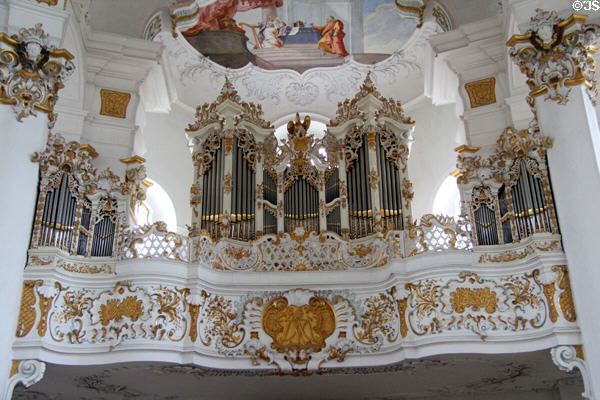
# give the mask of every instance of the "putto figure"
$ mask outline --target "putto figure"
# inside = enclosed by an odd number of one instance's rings
[[[316,26],[311,24],[313,28],[320,32],[322,36],[318,43],[318,48],[319,48],[329,53],[336,54],[344,57],[349,55],[345,48],[343,40],[345,34],[343,30],[344,27],[342,21],[336,19],[332,16],[328,16],[326,25],[322,26]]]

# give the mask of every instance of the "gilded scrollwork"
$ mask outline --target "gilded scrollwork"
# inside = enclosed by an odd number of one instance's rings
[[[210,104],[206,103],[196,108],[195,119],[196,117],[195,123],[189,124],[185,131],[190,132],[199,130],[207,126],[215,123],[222,127],[223,121],[217,113],[216,110],[216,105],[218,105],[214,103]]]
[[[558,303],[561,311],[565,319],[570,322],[575,322],[577,318],[572,294],[570,281],[567,266],[563,265],[558,265],[553,267],[553,271],[562,273],[557,283],[558,288],[562,290],[558,297]]]
[[[566,267],[554,267],[508,275],[481,276],[473,271],[415,280],[363,293],[333,290],[314,291],[305,289],[223,294],[197,288],[180,288],[163,284],[136,284],[129,282],[118,282],[108,290],[45,284],[41,281],[28,281],[33,299],[23,303],[33,314],[17,333],[19,338],[35,334],[56,344],[117,347],[120,343],[177,342],[188,337],[197,351],[219,357],[247,358],[249,366],[272,366],[280,374],[313,373],[334,362],[342,363],[351,355],[393,351],[401,346],[404,339],[413,340],[418,337],[447,335],[475,335],[482,339],[522,332],[526,334],[559,322],[555,304],[560,308],[565,324],[574,323],[574,311]],[[309,238],[295,235],[294,241],[304,245]],[[37,330],[32,330],[37,319]]]
[[[594,99],[597,95],[597,82],[595,78],[595,63],[593,55],[597,52],[599,32],[596,24],[585,24],[588,16],[575,14],[566,19],[559,18],[557,13],[545,11],[538,9],[536,15],[531,18],[530,29],[524,34],[513,35],[507,43],[510,48],[510,56],[519,67],[522,73],[526,75],[532,99],[545,93],[547,99],[555,100],[560,104],[566,104],[572,86],[583,85],[588,89],[590,94]]]
[[[26,117],[37,115],[37,110],[48,114],[49,121],[54,121],[54,106],[58,98],[58,90],[64,87],[63,83],[73,72],[75,67],[72,61],[73,57],[66,49],[57,49],[49,43],[48,36],[42,28],[42,24],[36,24],[34,28],[20,30],[18,34],[10,36],[0,32],[0,42],[3,48],[0,52],[0,103],[11,105],[16,116],[19,121]]]
[[[475,273],[460,273],[459,279],[442,280],[438,279],[421,281],[417,284],[411,283],[406,286],[410,291],[408,319],[410,328],[413,333],[420,336],[449,330],[460,329],[470,330],[484,338],[495,332],[504,331],[517,331],[529,329],[538,329],[546,323],[548,311],[543,292],[533,279],[532,275],[513,275],[496,279],[483,278]]]
[[[379,182],[379,178],[378,174],[376,170],[371,170],[368,175],[369,185],[370,186],[372,190],[377,190],[377,189]]]
[[[50,308],[49,327],[51,338],[59,343],[66,339],[70,344],[89,343],[110,343],[116,345],[125,340],[143,339],[159,341],[181,341],[186,334],[187,327],[185,291],[159,285],[147,288],[135,287],[129,282],[118,282],[112,289],[104,290],[81,289],[58,286],[59,292]]]
[[[35,288],[44,282],[40,280],[27,280],[23,282],[21,301],[17,325],[16,336],[19,337],[25,337],[31,330],[35,324],[36,316],[36,311],[35,307],[36,301]]]

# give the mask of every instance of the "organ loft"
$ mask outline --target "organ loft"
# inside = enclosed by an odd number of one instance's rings
[[[3,138],[0,185],[3,322],[0,326],[0,399],[190,399],[195,398],[450,399],[597,399],[600,388],[600,347],[596,338],[599,276],[594,238],[599,222],[595,202],[600,194],[595,64],[600,35],[593,13],[577,13],[558,1],[481,0],[476,8],[467,0],[323,1],[294,0],[153,2],[0,0],[0,118]]]

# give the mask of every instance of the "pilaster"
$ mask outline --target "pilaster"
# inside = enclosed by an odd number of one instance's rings
[[[556,13],[538,10],[524,35],[515,35],[507,42],[512,59],[526,76],[529,89],[529,102],[537,116],[540,131],[553,140],[554,145],[548,152],[548,162],[565,252],[569,261],[575,304],[581,329],[585,355],[588,362],[590,380],[587,391],[593,393],[600,385],[600,344],[597,339],[597,334],[600,330],[597,307],[600,302],[600,293],[597,288],[600,277],[597,267],[596,234],[600,221],[600,216],[597,211],[597,200],[600,196],[600,132],[596,113],[592,103],[597,94],[597,83],[594,75],[595,65],[592,55],[600,42],[600,32],[595,25],[585,25],[586,16],[574,14],[567,18],[559,18]]]
[[[3,167],[0,171],[0,181],[4,187],[0,199],[0,208],[3,212],[3,228],[0,232],[0,252],[2,256],[2,278],[0,282],[0,291],[3,295],[4,323],[0,325],[0,393],[9,398],[15,384],[19,381],[33,383],[40,379],[44,371],[34,381],[27,381],[28,365],[21,363],[25,369],[18,369],[14,379],[9,378],[13,355],[11,347],[14,340],[21,293],[21,285],[36,203],[38,178],[38,164],[29,160],[34,152],[43,150],[48,134],[48,127],[54,125],[54,108],[59,90],[73,70],[72,55],[65,49],[55,48],[61,43],[64,26],[69,14],[59,10],[25,1],[8,1],[0,4],[0,12],[4,25],[0,44],[4,56],[0,66],[1,73],[0,86],[0,120],[2,144],[0,151]],[[50,62],[55,68],[45,68]]]

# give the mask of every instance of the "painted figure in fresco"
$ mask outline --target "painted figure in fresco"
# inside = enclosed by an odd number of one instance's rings
[[[284,4],[282,0],[217,0],[215,2],[200,8],[198,14],[198,23],[183,33],[188,36],[194,35],[201,31],[224,30],[232,30],[244,33],[243,29],[239,27],[233,17],[238,12],[243,12],[258,8],[263,8],[271,6],[280,7]]]
[[[322,37],[318,43],[318,48],[330,53],[345,57],[345,56],[349,55],[345,48],[343,40],[345,34],[343,30],[343,23],[332,16],[328,16],[326,25],[322,26],[316,26],[312,23],[312,27],[321,33]]]
[[[276,17],[269,16],[265,22],[261,23],[258,35],[259,41],[262,48],[278,48],[283,46],[283,42],[280,38],[280,36],[284,36],[286,33],[286,25],[280,18]]]

